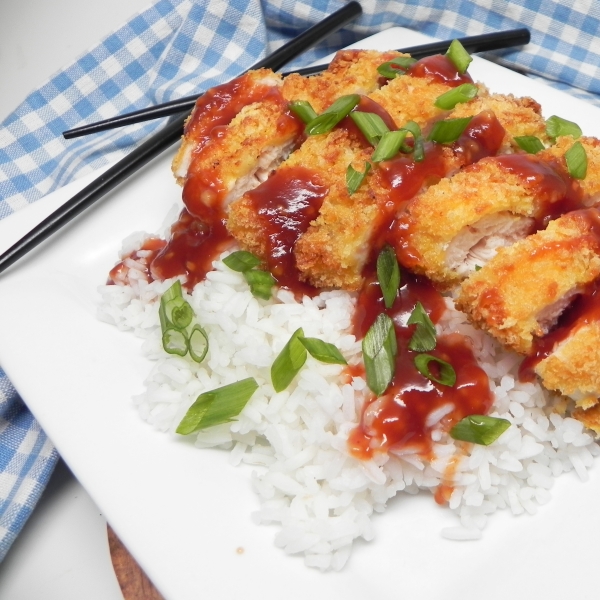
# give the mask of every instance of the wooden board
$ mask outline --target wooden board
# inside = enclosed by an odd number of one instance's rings
[[[107,530],[110,554],[114,570],[119,584],[125,600],[164,600],[163,596],[159,593],[116,535],[109,525]]]

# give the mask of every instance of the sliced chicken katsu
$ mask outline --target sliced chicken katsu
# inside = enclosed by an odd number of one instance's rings
[[[536,155],[514,154],[485,158],[424,192],[413,200],[400,220],[402,228],[397,244],[400,259],[403,264],[429,277],[443,288],[451,288],[478,267],[483,266],[498,250],[545,226],[548,221],[569,211],[578,209],[595,202],[597,184],[571,178],[566,170],[563,157],[544,151]],[[590,168],[596,171],[600,166],[596,143],[590,142]]]
[[[282,83],[281,76],[265,69],[251,71],[227,83],[212,88],[199,98],[190,116],[186,122],[181,145],[172,163],[172,170],[177,180],[182,186],[185,182],[188,170],[192,162],[194,153],[202,149],[213,137],[213,131],[216,127],[221,128],[228,125],[237,114],[246,106],[260,101],[274,88],[280,87]]]
[[[369,50],[345,50],[337,53],[325,72],[315,76],[305,77],[296,74],[292,74],[286,77],[283,83],[282,93],[288,101],[308,101],[316,112],[320,113],[331,105],[340,96],[351,94],[367,95],[377,89],[382,84],[382,79],[376,68],[382,64],[399,56],[407,56],[394,51],[384,52]]]
[[[364,170],[369,155],[360,145],[352,141],[345,130],[339,129],[328,134],[310,137],[282,165],[271,178],[230,206],[227,228],[242,246],[260,256],[280,283],[288,277],[298,277],[293,252],[299,237],[318,216],[325,198],[336,197],[335,204],[353,213],[358,227],[345,231],[337,231],[342,237],[334,242],[341,246],[360,232],[360,222],[375,219],[378,208],[367,191],[362,188],[350,197],[346,186],[345,177],[347,166],[352,163],[357,170]],[[350,264],[360,258],[353,255],[348,257]],[[340,272],[340,282],[345,276]]]
[[[299,268],[308,280],[319,286],[340,286],[351,291],[361,280],[361,272],[369,253],[365,248],[365,241],[377,247],[382,246],[384,233],[397,211],[416,194],[483,157],[510,150],[513,144],[513,137],[519,135],[544,135],[545,127],[538,104],[528,98],[520,99],[504,96],[490,96],[485,89],[481,97],[460,105],[449,117],[454,119],[456,115],[473,117],[471,124],[457,142],[448,146],[433,144],[428,145],[424,163],[415,163],[410,156],[402,155],[395,159],[381,163],[368,181],[374,200],[382,209],[373,221],[357,220],[351,211],[337,210],[334,196],[326,198],[321,209],[322,217],[316,220],[300,238],[296,251]],[[419,110],[420,104],[407,102],[397,91],[395,81],[415,79],[417,84],[436,88],[432,95],[440,94],[439,84],[423,78],[407,75],[393,80],[384,87],[370,95],[362,110],[381,113],[383,106],[377,103],[381,110],[373,109],[374,99],[392,98],[385,105],[399,118],[426,123],[431,115],[427,109],[425,117],[412,111]],[[353,239],[339,238],[339,231],[354,231]],[[343,239],[344,245],[332,243],[336,239]],[[348,271],[348,264],[353,264],[354,271]],[[356,260],[348,262],[351,255],[357,256]],[[356,110],[361,110],[362,101]]]
[[[593,208],[568,213],[550,223],[547,228],[516,242],[512,246],[501,249],[486,265],[463,282],[457,301],[458,308],[464,311],[477,326],[491,334],[506,347],[523,354],[530,354],[535,339],[542,337],[554,326],[559,316],[581,291],[600,276],[600,212]]]

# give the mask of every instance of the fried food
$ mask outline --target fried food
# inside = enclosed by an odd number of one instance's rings
[[[547,334],[563,311],[583,288],[600,276],[600,212],[596,209],[587,209],[569,213],[551,222],[546,229],[517,242],[511,246],[498,250],[497,255],[478,271],[473,273],[461,286],[456,305],[478,326],[491,334],[508,348],[527,355],[532,349],[534,340]]]

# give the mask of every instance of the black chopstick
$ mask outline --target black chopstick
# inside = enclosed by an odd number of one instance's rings
[[[158,118],[166,117],[186,110],[190,111],[201,94],[196,94],[118,116],[79,127],[63,132],[63,138],[69,139]],[[524,28],[459,38],[464,47],[471,53],[483,52],[528,44],[530,40],[530,31]],[[451,41],[443,41],[401,49],[401,52],[407,53],[417,59],[427,56],[446,52]],[[305,76],[311,75],[321,72],[329,66],[325,64],[301,69],[293,72]],[[284,72],[283,76],[290,75]]]
[[[182,128],[190,111],[178,112],[172,122],[158,132],[88,185],[45,219],[0,256],[0,273],[29,252],[44,240],[64,226],[71,220],[181,138]],[[351,1],[271,54],[254,65],[250,69],[265,68],[277,70],[348,23],[362,13],[362,7],[357,1]]]

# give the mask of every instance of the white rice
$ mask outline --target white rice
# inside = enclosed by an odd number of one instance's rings
[[[537,385],[519,382],[517,374],[519,358],[504,351],[489,337],[470,326],[448,298],[448,310],[439,331],[454,331],[470,336],[478,359],[488,375],[495,398],[492,415],[508,419],[513,425],[490,447],[474,445],[467,455],[457,449],[453,439],[437,428],[432,433],[435,459],[429,462],[414,454],[376,455],[371,461],[361,461],[348,453],[347,436],[356,426],[368,388],[360,376],[343,384],[341,366],[324,364],[310,358],[287,390],[276,394],[270,382],[270,366],[295,329],[303,327],[306,336],[317,337],[338,347],[351,365],[361,361],[360,344],[349,332],[354,299],[344,292],[325,292],[315,298],[296,302],[290,292],[281,289],[272,303],[253,298],[243,277],[229,269],[219,260],[214,263],[215,270],[186,297],[209,336],[209,352],[202,365],[162,351],[157,299],[174,281],[146,283],[138,265],[130,265],[126,286],[108,285],[100,288],[103,301],[99,311],[100,318],[144,338],[143,351],[155,363],[145,383],[146,391],[133,399],[143,419],[162,432],[173,432],[198,394],[247,377],[254,377],[260,386],[236,421],[197,433],[196,444],[199,448],[218,447],[229,450],[231,465],[253,464],[252,484],[262,506],[253,516],[257,524],[278,524],[275,544],[289,554],[303,554],[306,565],[323,570],[340,570],[348,560],[355,538],[373,539],[372,513],[385,511],[387,501],[401,491],[413,494],[421,490],[435,491],[443,483],[452,483],[449,508],[457,517],[457,525],[441,530],[442,537],[455,540],[478,540],[489,516],[499,509],[532,514],[550,499],[550,490],[556,477],[574,469],[582,481],[599,450],[593,438],[578,421],[552,412],[553,399]],[[140,246],[145,236],[138,234],[125,242],[123,255]],[[451,406],[430,416],[431,424],[437,423]],[[449,471],[454,474],[451,482],[445,480]]]

